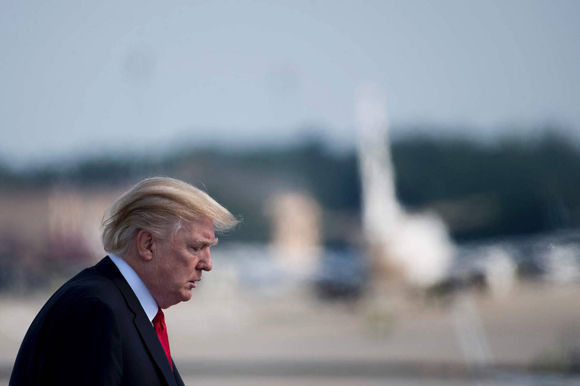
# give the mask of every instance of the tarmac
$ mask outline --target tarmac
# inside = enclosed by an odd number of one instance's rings
[[[578,361],[580,354],[580,284],[554,285],[543,283],[521,283],[502,296],[470,291],[440,297],[377,295],[355,301],[321,301],[309,294],[307,290],[269,292],[243,291],[236,287],[203,284],[190,302],[174,306],[165,312],[173,357],[187,384],[204,385],[501,385],[579,385]],[[25,297],[4,295],[0,300],[0,385],[6,385],[19,344],[35,314],[47,297],[48,293]]]

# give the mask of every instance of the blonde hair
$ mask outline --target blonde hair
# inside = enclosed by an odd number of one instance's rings
[[[177,230],[182,222],[189,222],[197,220],[203,217],[209,217],[213,222],[216,231],[224,231],[230,229],[239,222],[229,211],[218,203],[206,193],[195,187],[182,181],[167,177],[154,177],[142,180],[118,198],[111,206],[105,215],[102,222],[102,240],[105,251],[121,255],[127,251],[129,243],[140,229],[144,229],[161,238],[165,238]]]

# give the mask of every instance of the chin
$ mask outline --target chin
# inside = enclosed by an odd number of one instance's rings
[[[183,294],[182,299],[181,297],[181,301],[188,301],[192,298],[192,294],[190,290],[187,293]]]

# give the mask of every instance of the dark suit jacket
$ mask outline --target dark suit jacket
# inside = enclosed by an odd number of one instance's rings
[[[10,380],[10,386],[29,385],[184,385],[175,365],[172,372],[165,353],[152,325],[141,306],[135,294],[110,258],[106,257],[96,265],[86,269],[67,282],[48,300],[32,323],[21,345]]]

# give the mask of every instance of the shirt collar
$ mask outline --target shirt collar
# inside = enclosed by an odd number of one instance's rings
[[[145,284],[132,267],[122,258],[109,252],[109,256],[113,262],[117,267],[135,294],[139,301],[149,320],[152,321],[157,313],[159,308],[155,300],[147,288]]]

